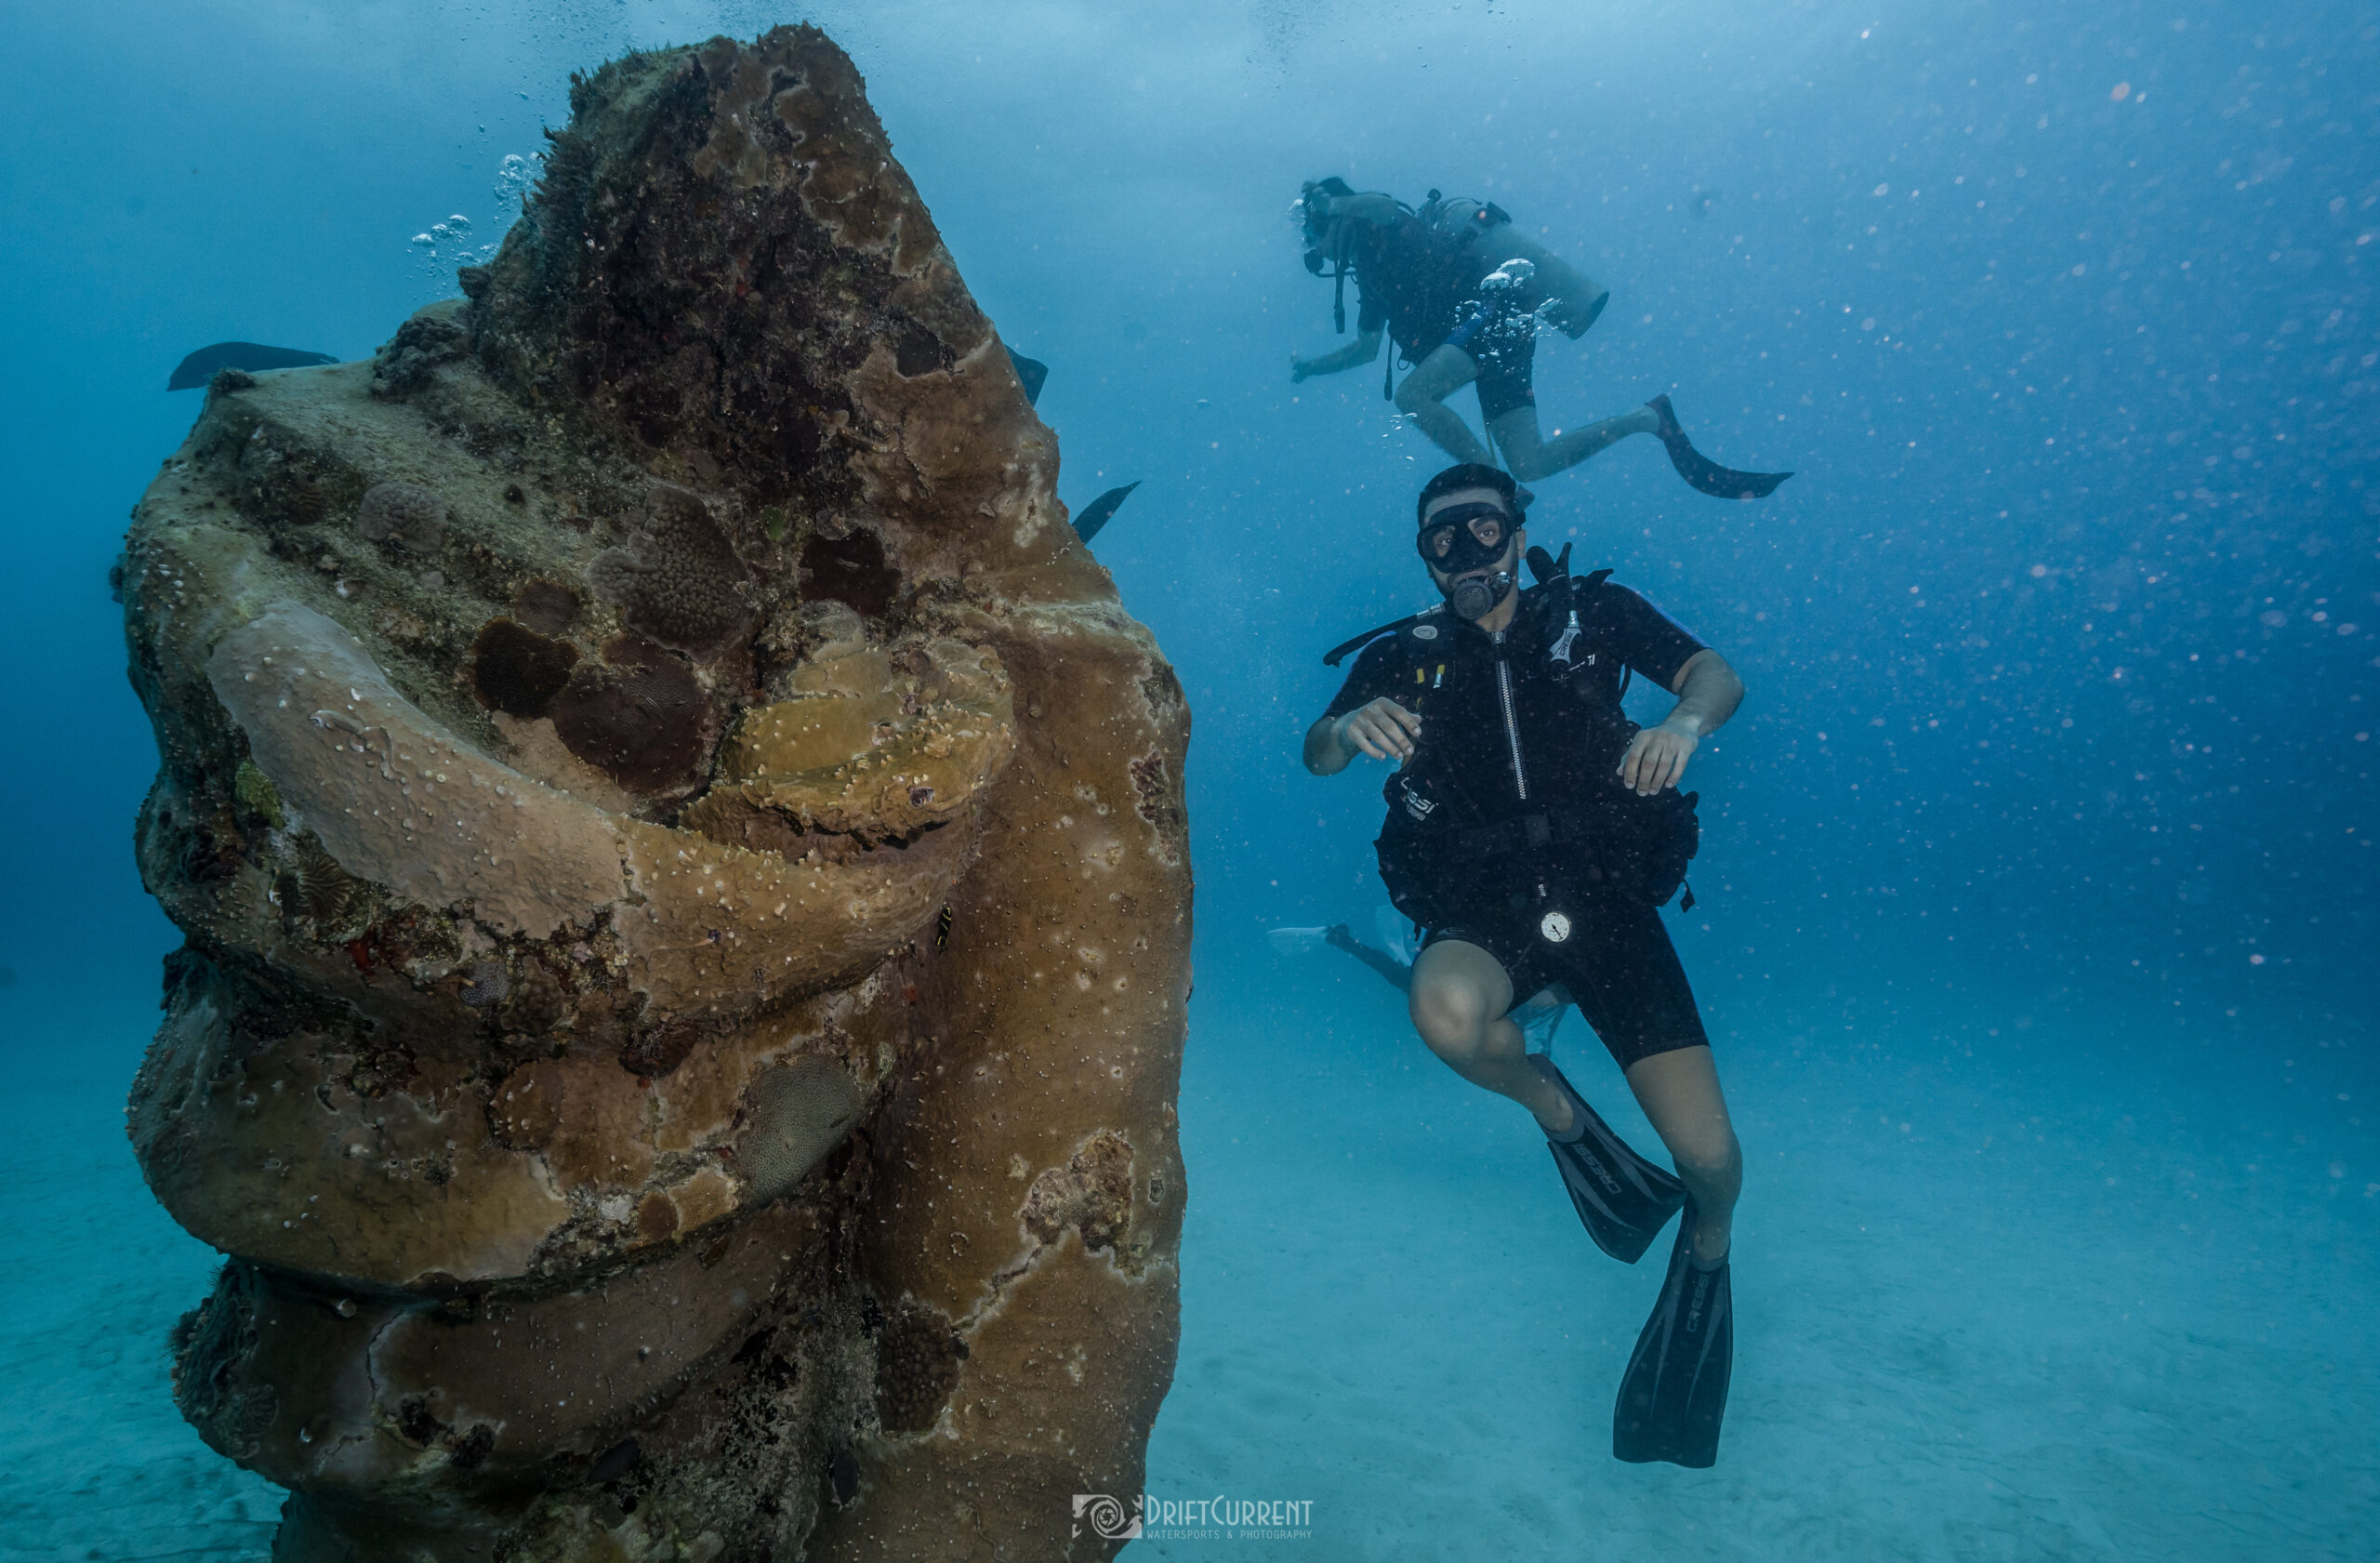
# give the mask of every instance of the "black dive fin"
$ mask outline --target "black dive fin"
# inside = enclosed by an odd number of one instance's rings
[[[1684,1186],[1674,1176],[1641,1158],[1592,1108],[1544,1054],[1528,1054],[1530,1065],[1567,1096],[1575,1117],[1574,1138],[1558,1139],[1548,1133],[1548,1143],[1579,1216],[1593,1240],[1606,1252],[1628,1265],[1638,1261],[1662,1227],[1686,1201]]]
[[[1688,1206],[1661,1290],[1624,1373],[1614,1413],[1613,1451],[1618,1460],[1633,1463],[1666,1462],[1691,1468],[1708,1468],[1715,1463],[1732,1363],[1732,1310],[1729,1265],[1724,1259],[1715,1270],[1702,1270],[1692,1259],[1693,1210]]]
[[[1081,540],[1087,544],[1103,529],[1127,497],[1141,484],[1137,481],[1102,493],[1075,518],[1074,523]]]
[[[1790,471],[1770,473],[1741,471],[1717,466],[1696,450],[1679,424],[1667,395],[1661,393],[1649,402],[1659,420],[1659,433],[1679,475],[1699,491],[1721,498],[1750,499],[1766,497],[1793,473]]]
[[[1026,395],[1029,405],[1038,405],[1038,398],[1047,379],[1050,368],[1044,364],[1019,354],[1012,348],[1007,350],[1017,376]]]
[[[199,388],[207,384],[218,370],[231,368],[245,371],[270,370],[336,364],[338,360],[328,354],[241,341],[218,342],[192,351],[169,375],[168,391]]]

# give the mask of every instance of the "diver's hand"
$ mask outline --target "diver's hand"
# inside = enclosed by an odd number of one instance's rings
[[[1313,362],[1292,351],[1289,355],[1292,383],[1300,383],[1316,373]]]
[[[1631,744],[1618,769],[1623,784],[1642,796],[1650,796],[1679,782],[1691,756],[1699,747],[1699,735],[1689,728],[1666,722],[1640,731]]]
[[[1342,749],[1355,748],[1375,759],[1402,762],[1413,756],[1421,719],[1389,697],[1382,696],[1344,715],[1339,722],[1338,739]]]

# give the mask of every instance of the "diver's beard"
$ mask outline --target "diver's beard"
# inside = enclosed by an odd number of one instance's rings
[[[1513,588],[1510,572],[1499,572],[1490,576],[1468,576],[1459,577],[1445,592],[1450,610],[1461,618],[1475,621],[1492,613]]]

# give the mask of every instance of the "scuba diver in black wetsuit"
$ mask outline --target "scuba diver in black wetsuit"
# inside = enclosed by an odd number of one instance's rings
[[[1514,229],[1508,215],[1492,203],[1445,200],[1436,190],[1418,212],[1380,192],[1358,193],[1336,177],[1305,184],[1300,205],[1308,271],[1334,281],[1334,321],[1345,330],[1344,280],[1355,276],[1360,296],[1355,341],[1313,359],[1291,353],[1292,381],[1366,366],[1379,357],[1383,331],[1405,359],[1416,366],[1393,394],[1397,408],[1457,461],[1493,466],[1496,458],[1443,399],[1475,380],[1487,438],[1514,476],[1533,481],[1575,466],[1633,433],[1659,435],[1681,475],[1702,492],[1735,499],[1765,497],[1792,473],[1745,473],[1715,466],[1694,450],[1664,394],[1630,412],[1544,437],[1532,388],[1536,333],[1550,325],[1575,339],[1594,325],[1609,298],[1608,290]]]
[[[1337,648],[1327,661],[1363,648],[1341,692],[1305,736],[1304,763],[1316,775],[1339,773],[1358,754],[1397,762],[1384,788],[1390,812],[1378,843],[1382,876],[1396,907],[1428,931],[1411,974],[1408,1013],[1426,1045],[1461,1076],[1527,1106],[1545,1133],[1580,1219],[1599,1247],[1633,1264],[1680,1206],[1686,1210],[1661,1293],[1624,1377],[1613,1430],[1617,1457],[1705,1467],[1714,1461],[1733,1340],[1726,1256],[1743,1164],[1696,1002],[1657,908],[1678,891],[1698,840],[1693,796],[1675,788],[1700,739],[1734,713],[1743,687],[1727,662],[1633,592],[1527,548],[1521,521],[1529,495],[1495,468],[1465,463],[1436,475],[1420,496],[1418,549],[1446,603]],[[1527,1053],[1511,1012],[1550,987],[1567,994],[1609,1049],[1677,1167],[1675,1177],[1634,1155],[1542,1055]],[[1631,671],[1657,681],[1679,698],[1663,722],[1641,730],[1623,715],[1620,698]],[[1540,584],[1515,589],[1524,551]]]

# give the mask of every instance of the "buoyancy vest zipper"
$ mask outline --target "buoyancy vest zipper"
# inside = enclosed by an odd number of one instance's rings
[[[1501,706],[1510,748],[1517,795],[1520,801],[1526,801],[1528,794],[1507,659],[1504,655],[1504,631],[1492,632],[1491,639],[1497,649],[1496,669]]]

